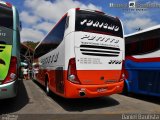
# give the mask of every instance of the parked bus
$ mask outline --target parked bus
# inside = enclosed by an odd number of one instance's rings
[[[34,66],[36,66],[36,74],[34,79],[46,87],[46,92],[48,95],[51,91],[63,97],[68,98],[95,97],[105,96],[121,92],[123,89],[124,79],[123,81],[122,65],[124,58],[124,45],[123,30],[121,22],[117,17],[110,16],[98,11],[84,10],[78,8],[76,9],[70,9],[47,35],[37,46],[35,50],[34,57]]]
[[[18,13],[15,7],[9,3],[4,2],[0,1],[0,99],[12,98],[16,96],[17,95],[18,79],[18,72],[20,60],[20,25]]]
[[[160,96],[160,25],[159,25],[152,27],[126,36],[125,37],[126,50],[125,73],[127,78],[125,82],[125,91],[136,93],[145,94],[147,95]]]

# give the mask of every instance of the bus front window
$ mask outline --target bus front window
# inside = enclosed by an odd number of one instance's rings
[[[13,34],[13,13],[12,8],[10,8],[6,6],[0,5],[0,44],[12,44]]]

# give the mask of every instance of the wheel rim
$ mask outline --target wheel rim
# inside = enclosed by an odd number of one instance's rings
[[[46,92],[49,93],[49,88],[48,81],[46,87]]]

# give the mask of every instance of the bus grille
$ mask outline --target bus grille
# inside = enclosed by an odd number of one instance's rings
[[[151,70],[153,71],[149,70],[142,70],[138,71],[138,77],[139,85],[139,89],[143,91],[146,91],[154,93],[160,93],[160,71],[156,70]]]
[[[101,46],[87,45],[81,45],[80,47],[81,49],[80,50],[84,56],[85,55],[97,56],[101,56],[114,57],[118,57],[120,52],[120,49],[118,48],[113,47]]]

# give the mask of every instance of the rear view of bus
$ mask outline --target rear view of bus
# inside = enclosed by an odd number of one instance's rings
[[[20,48],[19,50],[20,42],[20,37],[19,32],[20,26],[19,22],[18,13],[15,8],[15,7],[10,4],[11,3],[0,2],[0,99],[3,99],[15,97],[17,93],[17,85],[18,74],[17,76],[18,71],[20,54],[19,55]]]
[[[66,75],[66,97],[71,97],[75,98],[80,97],[92,97],[105,96],[121,92],[123,87],[123,80],[122,65],[124,58],[124,48],[123,29],[120,20],[116,17],[110,16],[98,11],[92,11],[76,9],[77,10],[68,12],[68,21],[67,26],[70,26],[70,24],[75,23],[75,31],[70,33],[65,39],[66,44],[65,49],[65,68],[67,72]],[[75,13],[75,19],[70,16]],[[67,27],[65,32],[69,31]],[[73,47],[70,46],[73,45]]]
[[[98,11],[83,10],[77,9],[72,9],[67,12],[36,48],[34,56],[34,63],[37,67],[35,68],[36,74],[34,79],[46,87],[46,91],[48,95],[49,90],[61,96],[68,98],[94,97],[111,95],[112,94],[121,92],[123,87],[123,80],[122,65],[124,58],[124,46],[123,31],[121,23],[119,19],[115,17],[110,16]]]

